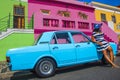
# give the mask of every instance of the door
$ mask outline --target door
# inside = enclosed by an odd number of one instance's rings
[[[24,10],[24,6],[14,6],[14,20],[13,18],[14,24],[13,23],[14,27],[15,28],[24,29],[25,27],[25,19]]]
[[[76,62],[76,56],[74,44],[71,43],[71,40],[68,33],[66,32],[67,33],[63,32],[65,33],[56,33],[51,41],[50,45],[51,43],[50,48],[53,55],[54,55],[58,62],[58,66],[60,67],[61,66],[65,66],[73,64],[77,63]]]
[[[24,29],[25,27],[24,17],[16,16],[14,16],[14,28]]]
[[[77,58],[77,62],[80,63],[89,62],[94,60],[98,60],[98,57],[96,48],[94,44],[88,40],[85,36],[80,33],[71,33],[74,40],[76,52]]]

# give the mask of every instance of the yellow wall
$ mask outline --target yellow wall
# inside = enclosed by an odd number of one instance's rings
[[[101,13],[106,14],[106,20],[108,21],[112,21],[111,15],[113,15],[114,14],[116,18],[116,23],[114,25],[114,31],[116,32],[120,32],[120,28],[119,31],[116,26],[119,22],[120,24],[120,14],[106,11],[102,10],[97,10],[96,8],[95,12],[95,16],[97,21],[101,21]]]

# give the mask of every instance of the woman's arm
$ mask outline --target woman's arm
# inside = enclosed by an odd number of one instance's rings
[[[93,35],[91,38],[92,42],[93,42],[99,45],[102,45],[102,43],[97,41],[96,40]]]

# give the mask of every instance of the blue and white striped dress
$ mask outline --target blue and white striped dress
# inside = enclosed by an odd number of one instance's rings
[[[93,32],[92,34],[96,40],[97,41],[102,43],[104,45],[101,45],[97,44],[97,49],[98,51],[102,51],[106,49],[110,46],[108,42],[104,39],[104,34],[102,33]]]

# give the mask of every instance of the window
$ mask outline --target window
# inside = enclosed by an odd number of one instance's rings
[[[75,28],[75,21],[72,21],[62,20],[62,26],[65,28]]]
[[[42,35],[41,33],[35,41],[34,45],[37,45],[38,42],[42,36]]]
[[[106,21],[106,14],[101,13],[101,21]]]
[[[24,7],[19,6],[15,6],[14,9],[14,15],[20,15],[24,16]]]
[[[47,26],[48,27],[49,26],[54,27],[58,27],[59,25],[59,20],[55,19],[50,19],[44,18],[43,21],[43,26]]]
[[[80,12],[78,12],[78,17],[79,15],[81,19],[87,20],[88,19],[88,15],[84,13]]]
[[[88,39],[84,37],[81,33],[71,33],[75,43],[89,42],[88,41]]]
[[[41,8],[41,12],[45,15],[49,15],[50,14],[50,10],[42,9]]]
[[[55,36],[54,36],[50,43],[51,44],[57,44],[57,42]]]
[[[112,17],[112,20],[115,24],[116,22],[116,18],[113,14],[111,17]]]
[[[68,11],[58,11],[58,13],[57,14],[61,16],[68,17],[70,17],[70,12]]]
[[[78,22],[78,28],[81,29],[89,29],[89,23],[82,22]]]
[[[65,33],[56,33],[57,40],[58,44],[67,44],[71,43],[71,41],[67,32]]]
[[[43,26],[50,26],[49,21],[49,19],[43,19]]]
[[[118,30],[120,30],[120,24],[118,24],[117,27]]]

